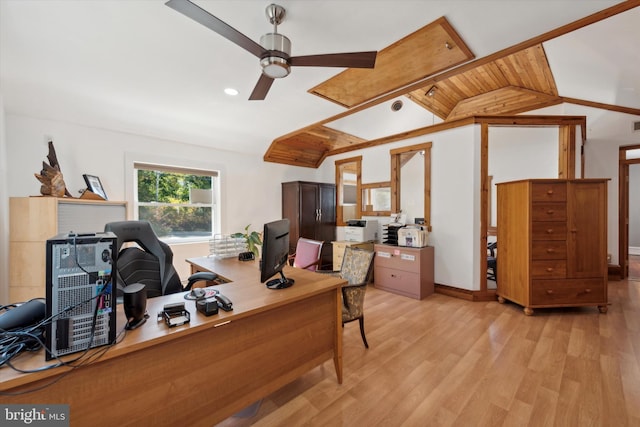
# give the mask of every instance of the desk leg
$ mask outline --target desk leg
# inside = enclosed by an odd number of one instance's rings
[[[343,342],[342,311],[342,293],[340,287],[336,291],[336,306],[337,310],[336,325],[336,329],[334,351],[334,363],[336,371],[338,383],[342,385],[343,377],[343,362],[342,358]]]

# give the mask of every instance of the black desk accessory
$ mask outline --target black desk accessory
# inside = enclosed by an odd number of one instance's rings
[[[209,288],[193,288],[191,291],[186,293],[184,297],[187,300],[196,300],[213,298],[219,291],[215,289]]]
[[[255,258],[255,256],[253,252],[243,252],[238,255],[238,259],[241,261],[247,261],[254,260]]]
[[[196,307],[198,311],[206,316],[210,316],[218,313],[219,310],[218,301],[214,298],[210,299],[203,299],[196,301]]]
[[[217,293],[214,298],[216,299],[219,307],[220,308],[225,311],[229,311],[233,310],[232,302],[225,296],[221,294]]]
[[[166,304],[163,311],[158,314],[158,320],[164,320],[168,327],[173,327],[182,325],[190,322],[190,313],[185,308],[184,303],[174,303],[172,304]]]
[[[11,330],[17,328],[30,326],[39,322],[45,318],[46,308],[45,301],[42,299],[34,299],[10,309],[9,309],[0,315],[0,330]]]
[[[135,329],[145,323],[148,316],[146,313],[146,305],[147,301],[146,286],[141,283],[135,283],[125,287],[123,290],[123,302],[124,310],[127,321],[125,328],[129,330]]]

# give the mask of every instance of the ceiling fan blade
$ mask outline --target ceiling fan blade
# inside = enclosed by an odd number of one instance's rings
[[[290,57],[290,63],[293,66],[309,66],[332,67],[359,68],[374,68],[377,54],[376,50],[366,52],[341,53],[333,54],[326,54],[302,56]]]
[[[262,73],[248,100],[264,100],[270,88],[274,81],[274,79]]]
[[[265,50],[262,46],[211,14],[188,0],[168,0],[165,4],[175,10],[203,25],[248,51],[257,57],[261,57]]]

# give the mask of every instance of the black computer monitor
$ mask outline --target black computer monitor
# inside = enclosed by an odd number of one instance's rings
[[[267,282],[266,286],[271,289],[280,289],[289,287],[294,284],[294,280],[286,278],[282,270],[287,263],[289,252],[289,239],[290,223],[288,219],[283,219],[264,224],[261,264],[261,282]],[[277,274],[281,275],[278,278],[266,281]]]

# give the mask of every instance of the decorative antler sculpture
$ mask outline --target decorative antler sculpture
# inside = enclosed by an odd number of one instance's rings
[[[43,168],[39,174],[34,174],[37,179],[42,183],[40,190],[42,195],[60,197],[68,196],[69,197],[73,197],[67,189],[60,168],[54,146],[52,141],[48,141],[49,152],[46,158],[49,160],[49,164],[43,161]]]

